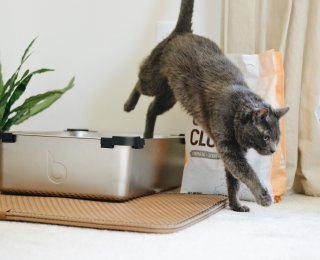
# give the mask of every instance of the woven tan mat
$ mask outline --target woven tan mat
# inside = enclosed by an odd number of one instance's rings
[[[227,197],[215,195],[196,195],[165,193],[161,193],[135,199],[130,201],[118,203],[110,202],[83,200],[66,198],[11,195],[0,194],[0,219],[4,220],[21,221],[54,224],[105,229],[157,233],[168,233],[178,231],[214,214],[226,206]]]

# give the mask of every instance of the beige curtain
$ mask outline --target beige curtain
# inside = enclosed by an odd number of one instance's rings
[[[286,130],[287,154],[288,188],[294,187],[296,191],[305,193],[309,195],[320,196],[320,65],[320,0],[222,0],[221,46],[226,53],[256,53],[271,49],[281,50],[284,56],[285,80],[285,100],[290,109],[285,118]]]

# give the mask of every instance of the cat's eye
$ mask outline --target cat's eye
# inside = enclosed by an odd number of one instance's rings
[[[264,141],[269,141],[270,137],[268,136],[264,136]]]

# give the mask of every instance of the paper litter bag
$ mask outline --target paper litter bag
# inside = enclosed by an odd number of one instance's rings
[[[223,194],[227,195],[227,189],[225,177],[224,165],[215,147],[213,142],[199,125],[191,118],[190,119],[185,133],[186,143],[186,156],[181,191],[183,193]],[[227,55],[230,60],[239,67],[251,89],[262,97],[275,108],[284,107],[284,74],[281,53],[271,50],[260,54],[254,55]],[[264,156],[260,155],[253,149],[249,150],[247,156],[248,161],[256,172],[264,186],[268,189],[273,196],[275,201],[279,201],[280,197],[285,194],[287,186],[287,179],[285,163],[285,142],[284,121],[280,120],[281,138],[276,151],[272,156]],[[241,183],[240,194],[240,199],[254,201],[254,197],[245,185]]]

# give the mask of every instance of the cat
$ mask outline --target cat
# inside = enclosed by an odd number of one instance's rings
[[[260,155],[269,155],[275,152],[280,138],[279,119],[287,113],[289,108],[276,109],[250,90],[240,71],[223,53],[218,46],[211,40],[192,33],[192,19],[194,4],[194,0],[182,0],[179,17],[175,28],[172,33],[155,47],[151,53],[143,62],[140,68],[138,80],[123,109],[128,112],[134,109],[141,95],[156,96],[147,110],[144,138],[152,138],[157,116],[171,109],[178,100],[185,111],[196,120],[213,140],[224,163],[225,168],[230,208],[235,211],[242,212],[248,212],[250,208],[241,204],[238,198],[240,180],[250,189],[259,205],[268,206],[272,205],[272,199],[266,188],[262,185],[256,174],[245,158],[246,153],[249,148],[254,148]]]

